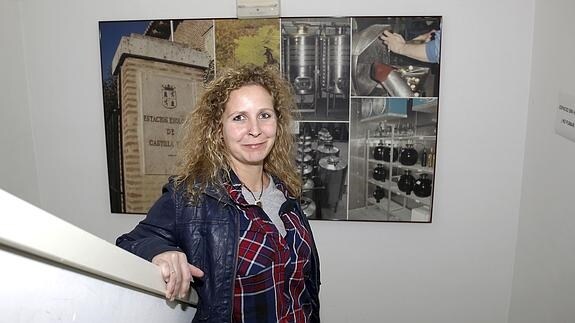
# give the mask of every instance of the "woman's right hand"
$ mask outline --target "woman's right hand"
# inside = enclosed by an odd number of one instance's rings
[[[191,281],[193,281],[193,277],[201,277],[204,275],[203,271],[187,262],[187,258],[185,254],[178,251],[168,251],[159,254],[153,257],[152,262],[160,267],[161,273],[163,278],[166,283],[166,298],[172,301],[177,297],[181,298],[185,298],[189,291]]]

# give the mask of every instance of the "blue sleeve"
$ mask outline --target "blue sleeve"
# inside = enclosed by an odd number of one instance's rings
[[[132,231],[121,236],[116,241],[116,245],[138,256],[151,261],[154,256],[166,251],[181,251],[176,241],[175,234],[175,229],[176,209],[174,200],[175,196],[172,182],[164,186],[162,195],[154,204],[149,211],[145,219],[140,222]]]
[[[439,63],[440,51],[441,35],[441,31],[437,31],[436,30],[434,39],[426,43],[426,55],[428,59],[428,61],[434,63]]]

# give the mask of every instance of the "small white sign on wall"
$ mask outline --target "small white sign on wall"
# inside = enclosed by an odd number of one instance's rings
[[[572,141],[575,141],[575,96],[561,92],[559,94],[559,101],[556,114],[555,128],[555,132],[560,135]]]

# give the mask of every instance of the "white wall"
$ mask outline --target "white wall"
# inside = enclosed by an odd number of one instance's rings
[[[325,322],[506,322],[511,294],[512,269],[518,219],[526,126],[533,13],[533,1],[507,0],[458,1],[454,0],[420,1],[318,1],[282,0],[282,14],[286,16],[348,15],[443,15],[441,100],[434,216],[433,224],[312,222],[322,261],[322,317]],[[176,0],[166,3],[155,1],[122,1],[22,0],[22,15],[25,63],[28,70],[29,101],[38,171],[38,184],[44,209],[110,241],[133,226],[141,218],[109,214],[104,133],[99,65],[98,20],[167,18],[230,17],[235,14],[235,0],[204,1]]]
[[[560,91],[575,96],[575,88],[573,78],[575,74],[575,44],[573,40],[575,3],[569,0],[536,0],[532,69],[528,113],[528,128],[526,141],[519,229],[509,323],[533,323],[546,322],[569,323],[575,322],[575,251],[575,212],[574,208],[575,158],[575,143],[554,133],[555,115]]]
[[[23,54],[23,36],[19,2],[14,0],[0,1],[0,48],[0,98],[0,148],[0,187],[11,192],[11,193],[39,206],[40,201],[32,132],[31,117],[29,112],[25,62]]]

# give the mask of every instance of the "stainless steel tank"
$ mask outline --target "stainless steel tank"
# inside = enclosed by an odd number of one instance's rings
[[[302,163],[298,163],[298,165],[297,167],[299,171],[302,178],[305,178],[310,177],[313,171],[313,167],[311,165]]]
[[[317,147],[317,152],[316,156],[317,160],[320,160],[325,157],[332,156],[339,157],[339,153],[340,151],[338,147],[333,146],[333,143],[329,142],[326,142],[326,143]]]
[[[313,189],[315,186],[315,184],[313,180],[314,172],[314,168],[312,165],[304,163],[298,163],[297,166],[298,172],[299,172],[302,183],[302,189],[305,196],[308,196],[313,198]]]
[[[302,187],[302,195],[306,197],[311,198],[313,199],[314,195],[314,189],[315,185],[313,180],[310,178],[306,176],[305,175],[302,179],[303,184]]]
[[[350,56],[350,43],[349,35],[345,33],[347,29],[343,26],[336,26],[336,34],[327,36],[327,44],[326,48],[327,52],[327,91],[338,94],[347,94],[349,90],[349,78]]]
[[[325,188],[324,192],[321,196],[322,205],[325,205],[329,207],[337,207],[338,203],[342,198],[347,171],[347,162],[338,157],[332,156],[323,157],[319,162],[319,176],[322,183]]]
[[[307,154],[311,153],[313,149],[311,148],[311,144],[309,145],[304,145],[300,146],[297,148],[298,154],[299,155],[303,154]]]
[[[303,212],[307,218],[311,218],[315,217],[316,211],[316,205],[314,201],[310,198],[306,197],[302,197],[300,202],[301,204],[302,210]]]
[[[315,72],[318,62],[318,36],[308,30],[310,25],[300,23],[295,25],[298,30],[294,33],[286,35],[285,46],[286,74],[293,86],[296,94],[303,95],[315,94]]]
[[[308,164],[312,161],[313,161],[313,157],[309,154],[305,154],[301,155],[299,153],[296,157],[296,162],[299,164],[303,163]]]
[[[304,145],[311,144],[312,140],[312,137],[308,135],[304,136],[305,135],[300,135],[299,138],[298,144]]]
[[[308,140],[302,140],[298,141],[297,150],[300,155],[302,152],[307,154],[312,152],[312,147],[311,137],[309,137],[310,139]]]
[[[321,128],[318,132],[318,145],[322,145],[326,143],[324,142],[332,142],[333,140],[333,138],[328,129],[324,128]]]

